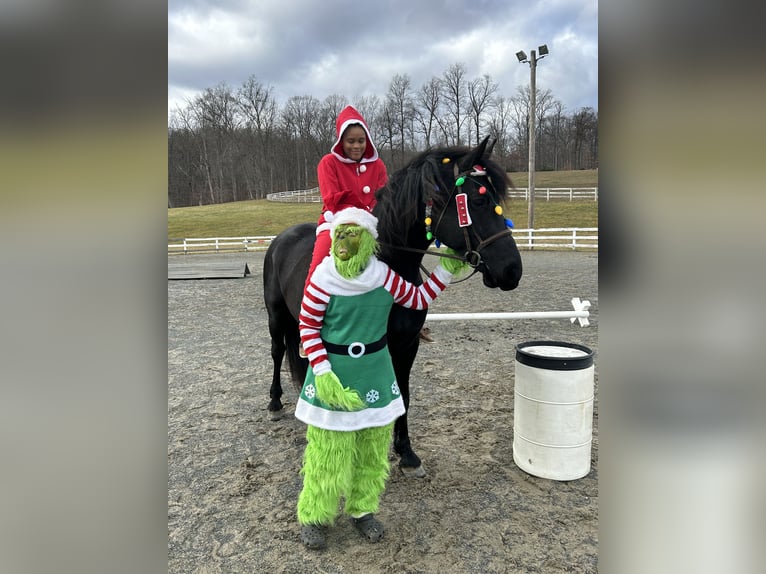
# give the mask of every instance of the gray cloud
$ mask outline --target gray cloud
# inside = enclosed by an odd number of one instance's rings
[[[518,64],[514,53],[522,49],[528,52],[544,42],[552,54],[538,65],[538,88],[548,89],[572,111],[588,105],[597,109],[597,0],[539,0],[533,5],[517,0],[451,0],[435,3],[395,0],[382,4],[336,0],[326,2],[270,0],[170,0],[168,14],[168,77],[169,107],[223,81],[235,88],[250,76],[273,88],[276,96],[283,101],[293,95],[312,95],[321,99],[335,92],[351,99],[359,95],[385,95],[394,74],[408,74],[415,90],[434,76],[440,77],[453,63],[464,63],[469,79],[488,74],[499,84],[501,94],[511,97],[519,86],[529,85],[529,66]]]

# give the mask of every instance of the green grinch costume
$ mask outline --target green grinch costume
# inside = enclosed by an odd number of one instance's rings
[[[355,527],[369,540],[376,543],[382,536],[385,528],[374,516],[389,473],[388,453],[394,421],[405,412],[386,341],[387,320],[391,306],[397,304],[416,309],[425,309],[450,281],[452,274],[463,268],[464,263],[446,258],[420,287],[408,282],[376,258],[377,219],[364,209],[348,208],[336,214],[331,226],[332,244],[331,255],[318,264],[305,292],[299,319],[301,340],[311,366],[307,374],[295,412],[296,417],[308,425],[302,472],[304,482],[297,509],[303,543],[310,548],[322,548],[325,544],[324,529],[335,521],[341,497],[345,498],[344,512],[351,516]]]

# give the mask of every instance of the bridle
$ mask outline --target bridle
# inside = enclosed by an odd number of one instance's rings
[[[465,213],[460,224],[464,237],[466,251],[462,256],[429,249],[419,249],[406,246],[386,245],[392,249],[450,258],[457,259],[468,264],[474,270],[466,277],[453,283],[465,281],[477,273],[479,268],[483,262],[480,251],[497,240],[509,235],[512,236],[510,220],[506,219],[506,227],[501,231],[482,239],[479,233],[473,228],[473,233],[479,241],[474,248],[472,244],[469,231],[473,224],[468,214],[467,205],[463,208]],[[474,166],[468,170],[460,171],[456,162],[453,169],[455,181],[451,192],[445,203],[445,208],[441,212],[438,219],[433,227],[427,224],[428,233],[432,235],[438,245],[440,241],[436,237],[438,228],[446,211],[446,207],[451,203],[466,180],[472,180],[480,189],[484,186],[471,176],[487,175],[485,170],[479,166]],[[430,196],[426,199],[426,219],[430,222],[430,209],[433,202]],[[489,197],[498,197],[497,191],[490,177],[487,178],[494,194]],[[496,202],[495,209],[503,210]],[[438,185],[434,184],[434,189],[438,191]],[[458,206],[459,221],[461,209]],[[421,264],[421,268],[426,272],[428,271]]]

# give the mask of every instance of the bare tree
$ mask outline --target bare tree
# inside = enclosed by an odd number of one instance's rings
[[[468,98],[469,114],[475,130],[475,139],[473,143],[478,144],[481,138],[482,121],[492,102],[492,99],[498,88],[497,83],[493,82],[487,73],[480,78],[474,80],[468,84]],[[467,145],[471,145],[470,138]]]
[[[177,108],[171,115],[168,128],[168,208],[191,205],[195,203],[202,204],[202,179],[199,172],[199,149],[196,143],[195,133],[190,124],[188,108]]]
[[[555,101],[549,89],[540,90],[538,87],[536,97],[536,104],[535,108],[536,114],[535,122],[536,130],[535,138],[536,152],[536,157],[541,159],[537,164],[538,169],[542,170],[546,169],[550,169],[550,164],[546,165],[544,162],[546,156],[541,152],[549,144],[545,139],[544,129],[545,119],[554,105]]]
[[[320,111],[320,115],[316,126],[317,132],[317,138],[322,154],[326,153],[330,148],[337,138],[336,129],[336,121],[341,111],[348,105],[348,101],[344,95],[333,94],[324,99]]]
[[[277,104],[273,96],[273,88],[262,85],[254,76],[250,76],[237,91],[237,101],[239,109],[243,116],[245,125],[258,133],[262,134],[274,128],[278,114]]]
[[[378,135],[376,142],[380,147],[389,151],[386,161],[388,170],[394,169],[395,157],[394,151],[396,147],[396,123],[395,114],[390,104],[385,102],[382,107],[374,122],[376,132]]]
[[[512,120],[513,116],[513,107],[511,101],[502,96],[498,96],[492,100],[491,113],[488,123],[489,135],[494,138],[496,142],[494,149],[495,156],[499,158],[504,162],[508,162],[513,148]],[[506,164],[507,170],[510,164]]]
[[[553,170],[557,170],[561,169],[561,154],[564,147],[564,132],[565,126],[564,105],[559,101],[554,99],[551,109],[551,113],[544,119],[544,123],[541,127],[544,135],[546,144],[541,150],[546,152],[547,162]]]
[[[275,166],[276,160],[273,143],[278,116],[278,108],[270,87],[266,87],[251,76],[242,84],[237,93],[237,101],[243,120],[244,131],[241,135],[242,142],[239,163],[249,199],[265,197],[271,190],[275,183],[276,171]]]
[[[240,124],[236,99],[231,89],[226,83],[222,82],[212,88],[207,89],[195,99],[193,108],[197,122],[202,130],[204,150],[207,159],[208,177],[214,202],[238,201],[236,177],[233,158],[234,141],[233,134]]]
[[[414,105],[411,93],[411,82],[409,75],[395,75],[390,84],[386,100],[386,105],[391,125],[391,140],[392,148],[398,150],[398,158],[394,155],[394,163],[403,164],[407,146],[412,144],[412,125],[414,114]]]
[[[574,141],[574,150],[573,150],[575,169],[581,169],[585,166],[592,167],[595,165],[595,157],[591,157],[591,150],[597,149],[597,133],[598,121],[593,109],[589,107],[584,107],[572,117]]]
[[[384,104],[376,94],[371,96],[359,96],[354,99],[353,105],[366,120],[376,146],[381,152],[381,138],[377,132],[378,119],[382,112]]]
[[[294,96],[289,98],[282,113],[283,123],[287,137],[293,142],[295,151],[295,161],[298,167],[298,179],[289,179],[287,184],[295,189],[306,189],[310,183],[315,181],[315,167],[321,157],[317,157],[318,144],[316,140],[321,106],[319,100],[312,96]]]
[[[414,97],[415,122],[418,127],[418,132],[422,134],[426,148],[432,147],[432,135],[438,124],[439,118],[439,110],[441,99],[441,80],[436,77],[432,77],[427,83],[423,84]]]
[[[467,88],[465,80],[466,74],[465,64],[461,63],[457,63],[450,66],[448,70],[444,72],[443,76],[442,89],[443,99],[445,103],[445,114],[453,120],[449,125],[442,126],[451,132],[454,128],[454,133],[445,133],[446,137],[453,141],[448,142],[459,146],[462,142],[461,137],[461,131],[462,125],[465,121],[465,116],[464,111],[467,105]]]

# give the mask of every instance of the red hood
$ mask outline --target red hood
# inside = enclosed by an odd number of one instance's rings
[[[360,163],[362,163],[374,161],[378,159],[378,153],[376,148],[373,143],[370,132],[366,122],[360,113],[352,106],[346,106],[340,113],[336,121],[336,140],[331,149],[331,153],[340,160],[347,163],[353,163],[353,160],[345,156],[341,142],[341,137],[346,128],[352,124],[361,124],[366,133],[367,139],[366,148]]]

